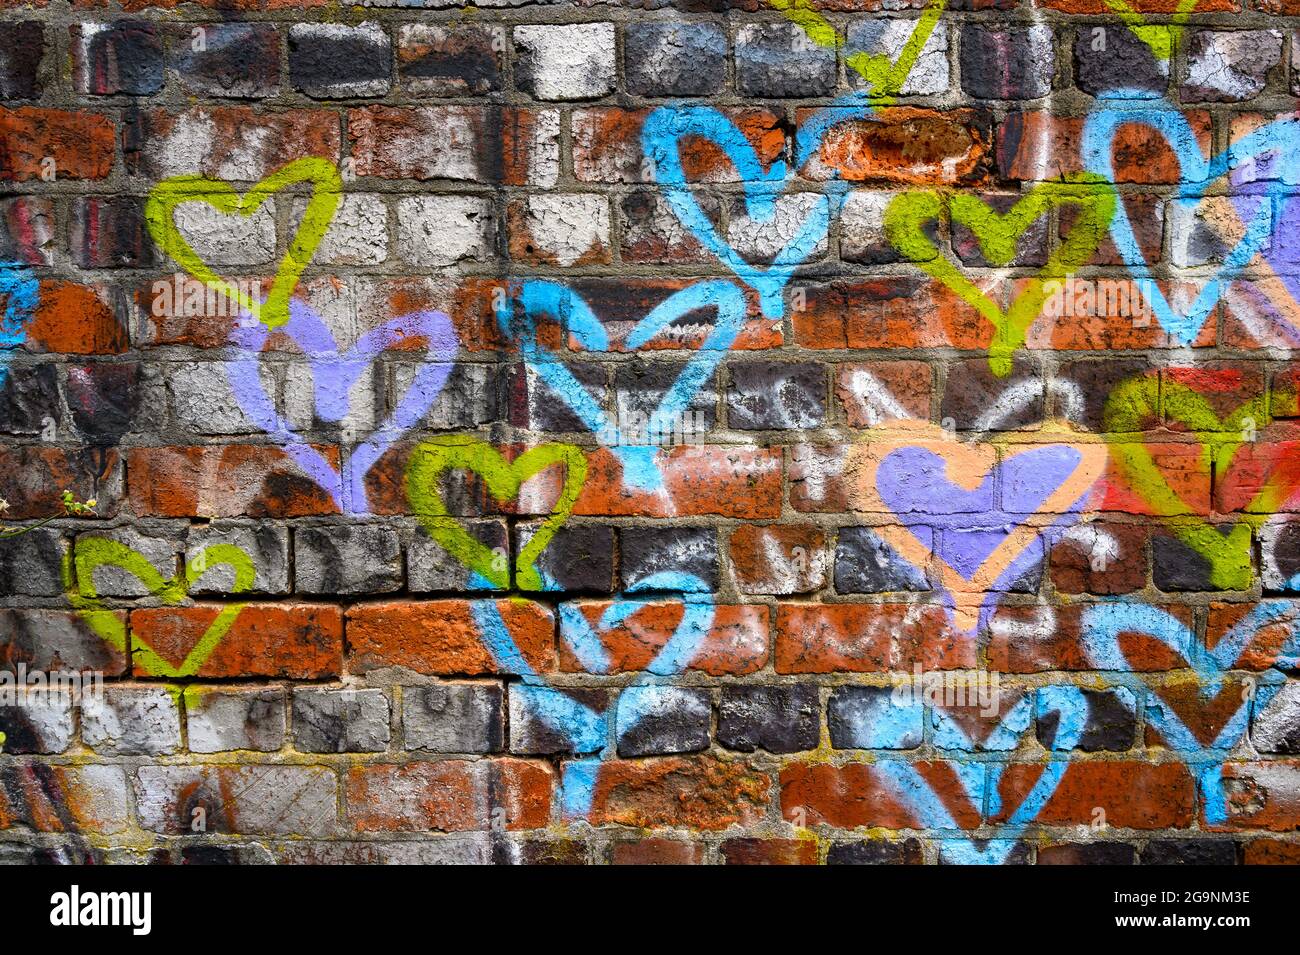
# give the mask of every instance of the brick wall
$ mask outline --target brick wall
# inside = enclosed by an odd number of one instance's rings
[[[1120,15],[1098,0],[736,2],[303,5],[0,2],[0,496],[9,535],[0,547],[0,861],[929,863],[1300,862],[1300,504],[1297,378],[1300,144],[1292,5],[1280,0],[1205,0],[1188,16],[1145,1]],[[65,489],[94,513],[64,513]]]

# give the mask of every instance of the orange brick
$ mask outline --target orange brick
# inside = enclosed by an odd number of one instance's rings
[[[793,763],[781,771],[781,810],[783,818],[807,826],[828,825],[836,828],[879,827],[890,829],[925,828],[927,823],[915,814],[910,803],[898,797],[892,781],[881,776],[879,770],[867,764],[853,763],[844,765]],[[951,764],[918,761],[911,764],[930,786],[958,825],[969,830],[980,824],[980,810],[972,805]]]
[[[86,286],[58,280],[46,280],[41,283],[39,300],[24,346],[27,350],[72,354],[115,354],[125,352],[129,347],[127,330],[118,319],[110,302],[111,290],[104,286]]]
[[[63,514],[62,491],[69,490],[80,500],[97,499],[96,514],[101,517],[111,517],[116,513],[122,497],[123,476],[121,458],[116,450],[87,448],[69,449],[46,446],[21,446],[0,442],[0,498],[8,502],[9,507],[3,516],[9,520],[37,519]]]
[[[778,673],[878,672],[893,669],[906,659],[909,664],[918,656],[928,656],[923,648],[927,643],[943,641],[948,629],[945,609],[935,605],[846,603],[842,604],[783,604],[778,607],[777,618],[775,667]],[[972,659],[965,650],[958,655]]]
[[[709,757],[609,761],[602,764],[597,782],[590,819],[593,825],[621,825],[639,828],[689,828],[699,830],[720,830],[732,825],[753,826],[765,815],[772,780],[767,774],[753,769],[741,762],[721,760]]]
[[[202,678],[251,677],[302,679],[324,679],[342,673],[343,615],[339,607],[315,605],[251,604],[245,606],[204,664],[193,675]],[[207,604],[194,606],[139,609],[131,612],[130,623],[134,646],[147,645],[174,666],[178,668],[222,611],[221,605]],[[145,668],[137,655],[133,664],[136,676],[159,676]]]
[[[469,600],[435,600],[431,601],[392,601],[354,605],[347,612],[347,639],[349,650],[349,667],[363,672],[383,667],[404,667],[419,673],[443,675],[478,675],[511,671],[498,662],[485,642]],[[494,602],[513,644],[536,671],[545,672],[555,669],[555,626],[552,611],[536,603],[515,599]]]
[[[358,832],[423,831],[462,831],[486,828],[487,819],[477,795],[477,764],[463,760],[447,760],[436,762],[413,762],[397,765],[384,764],[353,767],[348,774],[346,786],[348,817]]]
[[[771,519],[779,516],[781,508],[781,451],[777,448],[740,448],[711,445],[682,445],[661,449],[655,458],[664,475],[664,488],[655,492],[627,489],[622,479],[622,467],[614,455],[605,449],[588,454],[588,477],[573,511],[577,516],[608,516],[681,517],[710,515],[743,519]]]
[[[975,182],[984,178],[991,141],[987,118],[971,110],[938,111],[902,107],[877,111],[869,120],[854,120],[838,124],[827,132],[818,154],[809,162],[805,175],[813,179],[842,178],[851,181],[874,181],[928,185],[946,185]],[[797,115],[802,124],[814,111],[801,109]]]
[[[1195,783],[1186,766],[1181,762],[1156,765],[1133,762],[1097,761],[1075,761],[1070,764],[1054,793],[1035,818],[1040,825],[1084,825],[1093,822],[1096,806],[1104,810],[1106,823],[1113,827],[1149,830],[1188,827],[1192,821],[1195,803]],[[1037,782],[1044,768],[1042,764],[1015,763],[1006,768],[1000,779],[1001,808],[990,820],[993,824],[1006,821]]]
[[[136,514],[175,517],[224,516],[287,517],[329,514],[336,510],[328,494],[303,475],[279,448],[266,445],[214,445],[183,447],[139,447],[128,451],[128,490]],[[338,447],[317,447],[331,464],[338,467]]]
[[[1226,763],[1223,768],[1223,786],[1227,796],[1227,821],[1221,824],[1211,825],[1203,817],[1201,825],[1218,830],[1262,830],[1276,832],[1293,832],[1300,828],[1300,760],[1271,760],[1263,761]]]
[[[54,159],[53,171],[57,179],[97,180],[107,178],[111,173],[114,161],[116,133],[113,121],[108,117],[91,113],[29,107],[15,109],[0,108],[0,180],[19,181],[41,180],[48,169],[47,158]]]

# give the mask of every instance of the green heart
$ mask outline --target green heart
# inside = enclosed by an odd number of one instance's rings
[[[1250,554],[1252,534],[1295,489],[1284,483],[1267,483],[1226,538],[1206,522],[1179,514],[1188,508],[1164,478],[1146,446],[1140,443],[1127,443],[1115,434],[1142,431],[1144,422],[1156,414],[1161,390],[1159,379],[1142,374],[1117,386],[1108,398],[1103,414],[1105,437],[1114,447],[1113,457],[1127,481],[1161,516],[1170,517],[1169,526],[1180,540],[1206,558],[1211,566],[1210,580],[1216,588],[1238,590],[1249,589],[1252,582]],[[1179,382],[1165,381],[1163,386],[1166,414],[1189,427],[1201,449],[1201,466],[1208,472],[1218,448],[1226,472],[1244,441],[1240,436],[1267,421],[1267,404],[1263,396],[1244,403],[1222,422],[1202,395]]]
[[[525,480],[560,462],[567,466],[564,484],[551,516],[538,528],[517,556],[515,565],[519,589],[539,591],[545,589],[533,562],[548,545],[558,528],[568,520],[587,475],[586,455],[576,446],[557,443],[540,444],[508,463],[490,444],[463,438],[425,440],[415,448],[406,472],[407,495],[415,515],[429,535],[464,565],[498,588],[509,588],[509,572],[496,553],[471,536],[457,520],[450,517],[437,487],[440,476],[450,469],[470,470],[483,478],[490,494],[501,503],[517,497]]]
[[[270,329],[287,323],[289,300],[305,268],[310,263],[332,221],[341,197],[342,181],[337,166],[322,158],[303,158],[286,165],[241,196],[226,181],[195,175],[178,176],[162,181],[152,189],[145,207],[146,224],[155,243],[190,275],[233,299],[248,313],[259,318]],[[249,217],[273,194],[299,183],[313,183],[313,193],[297,231],[279,265],[265,306],[213,271],[181,234],[173,218],[176,206],[189,202],[205,202],[223,213]]]
[[[998,332],[990,348],[990,367],[999,378],[1010,374],[1012,354],[1023,344],[1030,324],[1038,317],[1049,294],[1045,278],[1062,279],[1090,260],[1108,230],[1118,202],[1113,188],[1089,173],[1067,176],[1063,182],[1042,183],[1032,189],[1005,214],[996,213],[977,197],[958,193],[947,197],[947,209],[952,220],[965,223],[973,232],[987,261],[1003,267],[1015,257],[1017,240],[1034,221],[1054,207],[1073,202],[1084,209],[1063,242],[1005,312],[968,279],[958,267],[940,252],[924,231],[925,224],[940,217],[945,203],[938,193],[916,190],[898,195],[885,210],[884,227],[890,242],[902,255],[949,288],[978,311]]]
[[[70,603],[104,641],[124,655],[128,653],[126,629],[115,613],[105,608],[95,586],[93,574],[95,569],[104,565],[119,567],[141,580],[152,596],[170,605],[178,604],[197,580],[211,567],[224,564],[236,571],[231,593],[240,593],[251,589],[256,577],[255,566],[245,551],[233,545],[222,544],[206,547],[186,565],[183,574],[165,580],[144,556],[132,548],[107,538],[91,537],[78,542],[71,553],[64,556],[62,567],[63,586]],[[193,676],[210,657],[246,604],[228,604],[208,628],[179,667],[175,668],[146,644],[139,645],[137,659],[148,675],[180,678]]]

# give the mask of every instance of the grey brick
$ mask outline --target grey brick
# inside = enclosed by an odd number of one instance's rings
[[[393,59],[390,37],[380,24],[366,20],[354,27],[329,23],[300,23],[290,27],[288,48],[290,76],[295,88],[314,98],[365,97],[383,96],[391,87]]]
[[[901,842],[878,841],[873,839],[866,841],[844,842],[834,842],[828,851],[826,861],[828,865],[896,865],[903,864],[918,865],[924,862],[922,846],[918,839],[907,839]]]
[[[45,528],[25,533],[19,536],[0,541],[0,595],[59,596],[63,594],[61,568],[63,559],[68,550],[68,541],[56,530]]]
[[[617,750],[620,756],[627,757],[697,752],[708,748],[712,707],[708,690],[654,685],[626,688],[619,696],[616,711]]]
[[[879,593],[909,591],[925,591],[931,589],[925,572],[902,558],[868,527],[846,527],[840,529],[836,546],[834,573],[834,583],[837,593]],[[920,525],[909,527],[908,531],[927,547],[933,546],[933,530]]]
[[[1042,97],[1050,93],[1055,68],[1052,31],[1048,26],[993,28],[966,22],[961,29],[961,75],[963,91],[975,98],[997,100],[1021,100]]]
[[[39,78],[39,72],[45,49],[44,28],[40,22],[31,20],[0,24],[0,49],[6,50],[6,55],[0,59],[0,100],[34,99],[41,95],[42,87]]]
[[[240,750],[268,752],[278,751],[284,744],[286,724],[286,704],[284,691],[278,688],[260,689],[220,689],[195,687],[185,693],[189,749],[196,753],[213,753]]]
[[[407,547],[408,587],[413,592],[423,593],[441,591],[483,591],[503,588],[495,588],[453,556],[439,543],[420,531],[412,537]],[[458,522],[469,535],[491,549],[497,550],[503,566],[508,566],[511,559],[507,539],[507,530],[504,522],[492,520]]]
[[[397,534],[391,529],[374,525],[342,525],[299,529],[294,532],[295,592],[311,594],[358,594],[391,592],[400,589],[402,584],[401,548]]]
[[[444,683],[430,686],[407,686],[403,692],[403,721],[406,749],[443,753],[492,753],[502,750],[504,738],[503,713],[503,691],[499,685],[486,683]]]
[[[248,99],[272,96],[278,91],[280,83],[280,35],[276,25],[268,23],[208,23],[197,25],[176,26],[169,53],[169,67],[178,74],[181,85],[188,93],[201,96]]]
[[[620,530],[620,574],[624,589],[630,591],[647,588],[646,579],[662,572],[692,575],[700,581],[703,590],[713,593],[718,590],[718,551],[716,533],[713,528],[661,528],[640,527]],[[701,585],[695,584],[691,589],[700,591]]]
[[[1027,358],[1013,358],[1011,373],[1002,379],[994,375],[986,358],[958,360],[949,365],[940,409],[941,420],[951,419],[949,426],[958,430],[972,430],[984,419],[1002,396],[1012,389],[1029,392],[1025,400],[1017,401],[1002,415],[997,415],[996,430],[1014,430],[1028,427],[1042,421],[1044,404],[1040,368]]]
[[[614,578],[614,529],[610,527],[571,524],[560,527],[534,563],[549,591],[576,591],[608,593],[612,590]],[[518,554],[535,533],[540,522],[516,525],[514,554]]]
[[[44,440],[52,440],[58,436],[58,429],[61,423],[61,403],[58,386],[58,369],[50,364],[34,366],[12,366],[0,392],[0,432],[10,434],[43,435]]]
[[[1237,865],[1237,843],[1225,840],[1191,839],[1153,839],[1140,852],[1140,865]]]
[[[71,27],[74,87],[78,93],[98,95],[121,94],[143,96],[151,95],[161,90],[164,82],[163,43],[156,27],[146,21],[121,20],[108,24],[76,24]]]
[[[403,24],[398,35],[398,72],[403,87],[413,94],[432,96],[454,96],[481,95],[499,89],[501,85],[500,49],[504,38],[501,27],[490,28],[485,26],[449,27],[427,23]]]
[[[177,574],[179,563],[178,546],[174,538],[160,530],[156,533],[145,533],[130,527],[78,535],[74,547],[82,547],[82,542],[97,538],[112,540],[135,551],[153,567],[164,581],[170,580]],[[93,582],[78,580],[78,588],[82,594],[95,593],[103,597],[142,597],[150,595],[150,588],[138,577],[117,565],[103,564],[93,570]]]
[[[383,691],[378,689],[344,690],[304,688],[295,688],[293,695],[293,735],[295,748],[304,752],[382,752],[387,748],[390,737],[389,701]]]
[[[655,431],[651,430],[652,418],[667,391],[681,378],[686,362],[652,362],[633,361],[619,364],[614,374],[615,405],[620,429],[628,436],[631,443],[687,443],[700,440],[702,434],[716,426],[716,391],[709,383],[702,384],[686,409],[675,419],[661,423],[662,427]]]
[[[509,749],[512,754],[531,755],[582,754],[599,752],[608,744],[605,715],[601,715],[590,727],[566,726],[565,730],[558,729],[545,716],[565,711],[565,696],[581,704],[598,714],[604,714],[608,705],[608,694],[603,690],[579,689],[557,689],[529,687],[525,690],[514,684],[510,689],[508,702],[509,724]]]
[[[1073,749],[1086,752],[1110,751],[1121,752],[1131,749],[1135,745],[1136,729],[1136,700],[1132,692],[1124,687],[1111,690],[1079,690],[1087,707],[1081,734]],[[1061,750],[1065,748],[1057,737],[1059,726],[1059,709],[1070,706],[1071,696],[1066,696],[1062,688],[1049,686],[1037,691],[1037,739],[1048,750]]]
[[[1264,707],[1259,707],[1257,703],[1251,726],[1251,741],[1256,749],[1262,753],[1295,755],[1300,753],[1300,684],[1288,681]]]
[[[135,770],[132,782],[140,825],[148,831],[174,835],[190,835],[197,820],[202,817],[206,832],[308,836],[327,836],[337,829],[338,780],[333,771],[322,767],[256,764],[233,766],[180,765],[145,765]]]
[[[0,735],[5,736],[0,751],[6,754],[52,754],[65,752],[71,744],[74,733],[73,709],[74,701],[71,691],[22,690],[7,682],[0,697]]]
[[[703,23],[632,23],[626,26],[623,52],[627,92],[643,96],[705,96],[719,92],[725,83],[727,46],[726,34],[717,25]]]
[[[917,21],[910,19],[872,19],[855,21],[849,24],[844,52],[845,59],[859,54],[888,56],[891,61],[896,61],[917,28]],[[950,85],[950,70],[948,57],[949,43],[947,26],[941,23],[935,27],[922,48],[914,66],[898,92],[903,96],[934,95],[946,92]],[[869,85],[857,71],[850,67],[845,70],[851,85],[857,89],[866,89]]]
[[[837,749],[914,749],[922,743],[924,708],[915,693],[907,698],[898,696],[893,688],[845,685],[834,689],[828,701],[827,718],[832,746]]]
[[[721,692],[717,736],[719,744],[729,749],[747,752],[762,749],[772,753],[783,754],[816,748],[819,742],[820,710],[817,687],[813,685],[774,685],[766,686],[724,687]]]
[[[515,68],[516,83],[520,90],[540,100],[551,101],[599,98],[612,91],[615,84],[615,28],[613,23],[583,23],[577,24],[519,26],[512,31],[517,57]]]
[[[1225,32],[1204,30],[1193,33],[1187,51],[1187,75],[1179,93],[1182,102],[1239,102],[1251,99],[1263,92],[1269,71],[1282,63],[1283,41],[1281,32],[1276,30],[1258,30]]]
[[[172,754],[180,749],[181,739],[179,712],[171,695],[164,687],[105,686],[102,694],[88,694],[82,698],[82,737],[87,746],[101,754],[111,756]]]
[[[8,661],[0,665],[0,669],[13,670],[19,661],[25,663],[30,670],[40,669],[49,672],[60,670],[82,671],[99,670],[108,675],[119,675],[125,667],[122,658],[106,644],[104,640],[86,626],[84,620],[75,611],[30,609],[16,610],[0,609],[0,659]]]
[[[737,31],[735,55],[738,92],[743,96],[772,97],[800,97],[825,96],[834,92],[837,80],[837,63],[835,51],[818,46],[810,41],[802,28],[792,23],[775,22],[746,24]]]
[[[244,412],[231,390],[225,362],[211,362],[175,363],[167,365],[166,377],[171,413],[177,427],[188,435],[226,435],[249,434],[258,430],[255,424]]]
[[[499,420],[503,410],[498,396],[497,369],[488,365],[462,362],[455,365],[441,391],[429,407],[422,422],[423,427],[435,430],[455,430],[474,427]],[[413,363],[393,362],[394,380],[393,396],[396,401],[404,394],[419,368]]]
[[[194,561],[209,547],[229,545],[239,548],[249,556],[255,569],[255,578],[250,592],[280,595],[289,593],[289,532],[285,527],[262,523],[250,526],[217,520],[208,526],[193,529],[189,534],[185,554],[186,565]],[[216,562],[214,555],[208,554],[210,566],[195,582],[189,591],[193,594],[229,594],[235,582],[235,570],[228,565]]]
[[[1296,592],[1300,587],[1300,520],[1291,520],[1281,524],[1269,524],[1260,529],[1261,550],[1265,556],[1261,563],[1261,582],[1264,590],[1274,592]]]
[[[825,366],[818,363],[743,362],[729,365],[730,383],[728,390],[728,421],[732,428],[750,430],[819,428],[823,422],[826,406],[826,385]]]
[[[1081,26],[1077,30],[1074,46],[1075,85],[1085,93],[1096,96],[1112,91],[1120,79],[1125,90],[1145,90],[1156,96],[1165,93],[1169,82],[1169,60],[1157,58],[1149,45],[1134,34],[1130,28],[1121,24]],[[1168,28],[1147,26],[1147,30],[1163,30],[1168,37]]]
[[[271,850],[276,860],[282,864],[317,865],[469,865],[484,864],[489,861],[488,833],[443,834],[414,841],[296,841],[274,845]]]

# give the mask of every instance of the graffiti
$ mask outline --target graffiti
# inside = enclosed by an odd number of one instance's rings
[[[1083,212],[1039,273],[1015,298],[1009,309],[1003,310],[986,292],[973,283],[935,247],[923,227],[941,216],[945,205],[936,193],[906,192],[893,200],[885,213],[885,226],[892,244],[907,258],[950,288],[975,309],[998,332],[990,348],[990,366],[996,375],[1004,377],[1011,371],[1011,355],[1023,345],[1028,328],[1041,313],[1053,290],[1044,277],[1065,277],[1092,258],[1115,214],[1116,198],[1112,189],[1096,176],[1070,176],[1063,184],[1047,183],[1038,185],[1002,216],[975,197],[958,193],[949,197],[945,207],[952,222],[966,223],[976,238],[984,257],[994,266],[1006,266],[1017,256],[1017,242],[1034,221],[1061,204],[1077,204]]]
[[[367,514],[369,507],[365,476],[396,439],[419,424],[444,387],[459,346],[450,318],[441,312],[418,312],[400,316],[364,333],[350,349],[342,352],[324,322],[310,307],[295,298],[289,305],[290,316],[282,331],[296,343],[307,358],[312,374],[315,418],[324,422],[342,422],[348,417],[351,390],[379,355],[394,347],[421,338],[426,344],[425,359],[390,415],[377,425],[374,431],[348,453],[340,474],[318,450],[296,435],[266,392],[258,360],[270,334],[258,324],[235,327],[230,334],[236,353],[226,364],[227,377],[237,401],[252,421],[280,444],[303,472],[328,493],[341,513]]]
[[[241,197],[227,182],[202,176],[177,176],[155,185],[146,203],[145,216],[149,232],[161,250],[193,277],[231,297],[242,309],[272,330],[290,321],[290,298],[324,238],[341,200],[342,182],[337,166],[321,158],[295,160],[261,181]],[[228,215],[252,216],[274,195],[297,184],[312,184],[312,195],[298,229],[278,267],[269,294],[264,303],[249,297],[240,287],[221,278],[188,243],[175,222],[175,211],[180,204],[203,202]]]
[[[1089,172],[1107,181],[1114,181],[1113,146],[1118,129],[1131,124],[1144,125],[1160,133],[1178,160],[1181,186],[1175,204],[1182,209],[1194,209],[1215,182],[1232,171],[1250,170],[1256,177],[1249,185],[1249,193],[1256,198],[1257,210],[1212,279],[1207,282],[1184,313],[1177,312],[1157,285],[1123,203],[1118,204],[1111,225],[1112,240],[1165,331],[1181,345],[1190,345],[1196,340],[1226,286],[1259,254],[1271,235],[1274,203],[1282,201],[1287,181],[1293,182],[1300,173],[1300,124],[1293,120],[1281,120],[1262,126],[1233,143],[1231,148],[1206,159],[1190,124],[1182,113],[1167,104],[1157,106],[1134,99],[1136,93],[1117,90],[1098,101],[1103,104],[1086,119],[1081,145],[1081,155]],[[1261,179],[1258,174],[1262,156],[1275,156],[1269,166],[1275,179]]]
[[[896,430],[867,435],[846,470],[855,485],[855,509],[888,514],[899,522],[875,529],[890,547],[918,569],[935,568],[958,628],[969,632],[984,624],[999,591],[1004,590],[1043,558],[1041,539],[1052,529],[1074,523],[1106,466],[1107,455],[1104,443],[1074,440],[1070,443],[1017,445],[1010,443],[974,445],[954,442],[946,432],[929,424],[899,425]]]
[[[504,334],[517,336],[522,354],[543,381],[622,462],[624,482],[631,487],[653,490],[662,486],[662,475],[654,460],[660,448],[642,443],[644,434],[663,435],[674,431],[700,388],[709,380],[744,324],[746,308],[742,293],[728,282],[701,281],[670,296],[641,320],[625,340],[626,349],[640,349],[671,328],[674,321],[698,309],[716,309],[717,318],[712,330],[651,414],[641,434],[628,433],[576,379],[560,360],[537,341],[536,317],[546,315],[565,322],[569,334],[587,351],[605,351],[610,348],[607,330],[577,293],[561,284],[543,280],[524,281],[517,296],[523,315],[517,325],[509,303],[504,301],[495,314]]]
[[[620,738],[633,730],[654,710],[659,696],[670,689],[652,680],[678,674],[690,664],[713,623],[714,609],[707,585],[690,574],[666,571],[650,575],[639,587],[641,591],[674,593],[679,596],[635,599],[619,598],[604,612],[594,627],[576,606],[560,606],[561,638],[569,645],[586,670],[595,673],[607,673],[611,665],[597,633],[622,624],[638,612],[670,599],[681,603],[683,615],[672,635],[647,666],[643,676],[619,692],[615,707]],[[567,762],[561,783],[561,805],[565,817],[580,818],[589,815],[601,765],[617,755],[617,739],[610,742],[606,716],[551,685],[526,661],[492,601],[475,601],[474,609],[480,630],[491,652],[502,665],[523,677],[522,698],[528,711],[565,736],[576,755],[597,754]]]
[[[1181,621],[1156,608],[1140,604],[1107,603],[1086,610],[1082,635],[1089,655],[1097,668],[1124,673],[1132,669],[1118,638],[1124,633],[1146,635],[1169,647],[1194,671],[1199,685],[1198,697],[1205,705],[1225,694],[1237,694],[1240,702],[1210,742],[1204,744],[1169,705],[1146,705],[1147,719],[1179,757],[1196,769],[1204,800],[1205,817],[1212,825],[1226,821],[1229,803],[1222,784],[1222,769],[1230,754],[1245,737],[1252,711],[1263,710],[1286,682],[1282,670],[1295,669],[1300,662],[1300,633],[1293,607],[1284,603],[1258,604],[1212,648],[1199,649],[1196,638]],[[1262,675],[1248,683],[1231,683],[1225,676],[1238,665],[1262,629],[1277,622],[1285,625],[1289,637],[1273,658],[1272,666]],[[1131,681],[1134,689],[1142,689],[1141,679]],[[1158,698],[1161,690],[1153,685],[1149,692]]]
[[[95,633],[117,652],[132,656],[137,667],[145,674],[179,679],[195,676],[209,659],[245,607],[244,602],[225,605],[179,665],[175,665],[137,637],[135,644],[129,646],[126,629],[118,613],[106,607],[99,594],[94,575],[99,567],[116,567],[138,578],[153,597],[168,605],[179,604],[208,570],[223,565],[234,571],[234,581],[228,592],[235,594],[251,590],[256,577],[256,570],[248,554],[234,545],[220,544],[206,547],[187,562],[182,573],[166,579],[142,553],[109,538],[91,537],[82,539],[65,557],[62,564],[63,584],[68,600]]]
[[[730,242],[723,239],[692,193],[681,155],[682,140],[693,138],[712,142],[724,152],[742,183],[746,213],[756,223],[779,222],[780,201],[787,193],[788,171],[784,160],[776,160],[765,170],[751,142],[731,120],[714,108],[681,105],[657,108],[647,119],[642,129],[642,150],[654,166],[656,184],[680,221],[705,248],[759,294],[761,311],[770,318],[784,315],[783,291],[798,267],[823,247],[842,189],[829,188],[827,194],[818,196],[791,236],[766,269],[755,265],[740,255]],[[801,168],[816,152],[826,132],[835,124],[868,114],[870,110],[851,95],[803,122],[796,143],[794,170]]]
[[[1182,29],[1191,13],[1202,0],[1179,0],[1170,17],[1171,25],[1152,25],[1144,15],[1136,10],[1125,0],[1105,0],[1106,6],[1116,13],[1134,35],[1144,43],[1158,60],[1167,62],[1171,60],[1174,49],[1182,35]]]
[[[427,533],[453,556],[494,588],[509,588],[510,574],[500,555],[473,538],[455,518],[451,517],[438,490],[439,479],[450,469],[468,470],[483,479],[489,493],[501,503],[517,498],[525,481],[558,464],[565,467],[564,483],[550,516],[539,526],[519,552],[515,564],[516,585],[522,590],[550,590],[533,563],[546,548],[559,528],[568,520],[587,476],[587,461],[582,451],[573,445],[545,444],[531,448],[509,462],[490,445],[465,439],[450,438],[422,442],[412,453],[406,474],[406,488],[411,507]]]
[[[1107,400],[1104,420],[1112,455],[1123,478],[1157,514],[1170,518],[1169,525],[1178,538],[1208,561],[1210,584],[1227,589],[1249,587],[1251,534],[1300,488],[1294,441],[1271,445],[1276,454],[1269,477],[1234,521],[1235,525],[1226,536],[1215,526],[1194,516],[1196,508],[1183,500],[1169,484],[1147,446],[1123,436],[1138,431],[1155,418],[1163,396],[1164,417],[1186,426],[1199,445],[1199,469],[1208,483],[1212,467],[1222,482],[1240,451],[1254,442],[1251,431],[1269,415],[1264,397],[1244,403],[1221,421],[1204,397],[1191,388],[1174,380],[1145,376],[1128,380],[1113,390]]]

